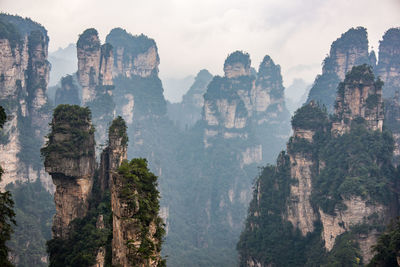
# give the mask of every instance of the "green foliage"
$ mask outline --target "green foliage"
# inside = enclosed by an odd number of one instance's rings
[[[110,127],[109,128],[109,136],[113,135],[117,135],[120,138],[122,138],[121,144],[124,146],[128,144],[127,127],[125,121],[121,116],[119,116],[113,120]]]
[[[37,179],[34,183],[10,184],[6,187],[12,194],[15,204],[15,208],[17,226],[9,244],[13,258],[17,258],[17,266],[47,266],[47,263],[42,262],[42,258],[47,256],[46,247],[46,241],[51,239],[51,232],[52,218],[55,212],[53,196],[41,185],[40,179]]]
[[[98,38],[98,34],[97,30],[93,28],[88,28],[90,29],[86,29],[83,33],[79,35],[79,38],[77,42],[77,48],[83,48],[89,50],[99,50],[100,48],[100,42]]]
[[[125,94],[132,94],[134,97],[134,117],[138,117],[151,115],[161,116],[166,114],[166,102],[163,95],[163,89],[161,81],[158,77],[152,76],[147,78],[143,78],[135,75],[130,78],[128,78],[121,76],[114,78],[115,91],[118,91],[118,94],[113,94],[115,95],[114,100],[116,103],[123,104],[127,102]]]
[[[0,129],[2,129],[5,122],[6,122],[7,116],[3,107],[1,105],[0,107]]]
[[[7,14],[5,13],[0,13],[0,20],[1,20],[7,23],[12,24],[15,26],[21,36],[28,35],[33,31],[40,31],[45,37],[47,43],[48,41],[47,30],[40,24],[31,20],[30,18],[23,18],[19,16]]]
[[[236,64],[234,63],[239,63],[243,64],[245,69],[250,68],[251,62],[249,54],[245,52],[241,51],[236,51],[228,55],[227,59],[225,61],[224,65],[224,69],[229,65]]]
[[[306,104],[296,111],[294,115],[291,120],[292,127],[296,129],[317,130],[325,129],[328,125],[328,118],[326,109],[324,108],[321,109],[318,105],[312,104]]]
[[[120,190],[119,196],[122,201],[127,204],[128,208],[134,213],[132,217],[122,218],[126,220],[132,220],[139,227],[141,235],[141,242],[140,247],[136,249],[133,243],[135,240],[128,240],[127,246],[130,248],[128,258],[130,260],[131,264],[135,266],[145,259],[149,259],[154,253],[159,253],[161,250],[161,245],[165,234],[164,225],[158,214],[160,208],[159,203],[159,193],[157,189],[157,178],[147,167],[147,163],[146,159],[138,158],[130,161],[124,161],[119,168],[118,171],[122,181],[122,187]],[[149,237],[150,226],[151,222],[156,224],[155,243]]]
[[[385,232],[380,236],[377,243],[373,248],[373,250],[376,254],[372,259],[368,266],[373,267],[373,266],[380,267],[384,267],[397,266],[397,260],[396,258],[400,256],[399,254],[400,250],[400,218],[399,218],[390,223],[387,228]]]
[[[378,104],[379,99],[377,94],[372,94],[374,95],[370,95],[366,100],[366,102],[367,108],[371,109],[376,107]]]
[[[139,35],[132,35],[125,30],[121,28],[114,28],[109,33],[106,38],[106,42],[112,45],[114,49],[114,54],[116,54],[116,50],[120,47],[124,47],[124,53],[123,57],[125,61],[129,59],[133,60],[137,55],[147,52],[150,47],[154,47],[157,49],[155,41],[143,34]],[[117,60],[115,60],[114,63],[117,64]]]
[[[364,65],[353,66],[353,67],[350,72],[347,73],[344,82],[347,85],[352,85],[357,86],[361,83],[365,84],[368,83],[374,83],[375,79],[375,77],[372,69],[371,66],[370,66],[366,64],[362,64]]]
[[[61,104],[54,110],[52,123],[50,123],[51,129],[50,133],[48,135],[48,140],[45,145],[40,151],[45,160],[50,160],[50,154],[54,152],[61,157],[72,158],[78,158],[84,155],[89,155],[95,151],[85,149],[81,149],[88,146],[88,142],[93,138],[94,128],[91,124],[91,110],[87,107],[82,107],[75,105],[67,105]],[[56,141],[55,138],[55,134],[67,134],[70,136],[64,140]]]
[[[367,48],[366,50],[368,50],[368,46],[367,29],[363,27],[359,27],[355,28],[351,28],[346,32],[342,34],[340,38],[339,38],[332,44],[331,51],[333,50],[334,51],[338,49],[344,50],[345,49],[350,49],[354,47]]]
[[[8,190],[4,192],[0,192],[0,265],[5,267],[9,266],[13,266],[8,258],[8,254],[10,250],[6,243],[11,237],[12,232],[13,234],[12,224],[16,225],[14,207],[14,203],[11,194]],[[2,128],[6,115],[3,108],[0,105],[0,131]],[[1,177],[3,173],[3,170],[0,165],[0,180],[1,182]]]
[[[351,232],[346,232],[336,238],[334,247],[328,255],[328,256],[325,260],[325,264],[322,264],[321,267],[350,267],[363,266],[362,262],[362,258],[359,247],[358,242],[354,240],[354,236]]]
[[[55,105],[57,106],[61,104],[79,105],[80,103],[78,88],[78,85],[76,84],[72,75],[67,75],[64,77],[62,77],[61,82],[61,88],[57,88],[57,90],[55,96]]]
[[[101,246],[102,247],[106,248],[106,259],[105,266],[111,267],[111,259],[110,255],[111,251],[112,229],[112,223],[111,202],[109,192],[107,192],[102,199],[92,199],[90,205],[91,207],[87,215],[81,219],[75,219],[71,224],[71,230],[67,239],[54,238],[47,242],[47,249],[50,259],[50,267],[83,267],[95,265],[97,252]],[[96,223],[100,215],[103,215],[105,227],[103,229],[96,227]]]
[[[12,24],[2,20],[0,15],[0,39],[5,39],[9,40],[11,47],[14,48],[18,45],[22,45],[22,39],[20,34],[17,28]]]
[[[333,214],[335,207],[345,209],[346,207],[340,205],[343,197],[356,196],[386,204],[391,200],[391,194],[388,187],[389,183],[395,177],[395,170],[391,164],[391,160],[393,155],[393,140],[390,133],[386,132],[372,132],[366,129],[365,125],[353,123],[351,131],[335,138],[328,139],[324,144],[320,144],[320,149],[319,160],[325,162],[325,168],[313,180],[313,189],[312,200],[326,212]]]
[[[277,162],[277,166],[269,165],[263,168],[259,177],[255,183],[255,188],[252,201],[249,208],[248,217],[246,221],[245,231],[241,235],[237,248],[240,254],[240,266],[247,266],[246,260],[251,257],[265,265],[272,264],[278,266],[314,266],[324,254],[322,244],[320,241],[320,231],[321,227],[317,224],[315,232],[304,237],[301,235],[300,231],[293,227],[291,223],[287,221],[282,217],[282,213],[286,209],[287,199],[290,193],[290,186],[293,182],[290,178],[290,163],[289,158],[283,151],[279,156]]]

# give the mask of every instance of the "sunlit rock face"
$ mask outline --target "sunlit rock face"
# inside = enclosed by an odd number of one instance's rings
[[[2,177],[1,188],[9,183],[19,181],[35,180],[39,178],[47,189],[51,191],[51,184],[49,176],[45,174],[40,162],[40,147],[43,143],[43,137],[47,131],[51,108],[46,95],[46,91],[49,78],[50,65],[47,60],[48,52],[48,40],[47,31],[39,24],[28,19],[0,13],[0,22],[6,33],[0,39],[0,103],[5,109],[8,117],[0,141],[0,164],[5,172]]]
[[[381,78],[384,83],[383,91],[383,95],[385,98],[392,97],[395,95],[396,90],[399,90],[400,86],[400,28],[391,28],[384,34],[379,46],[379,61],[375,72],[377,76]]]
[[[341,35],[342,36],[332,43],[329,54],[324,60],[322,70],[322,74],[317,76],[311,89],[307,101],[314,100],[326,106],[329,112],[333,112],[336,93],[336,89],[338,85],[345,77],[346,73],[350,71],[353,66],[368,64],[374,67],[376,64],[376,60],[375,55],[372,50],[371,56],[368,51],[368,47],[367,30],[361,26],[357,28],[352,28],[345,33]]]

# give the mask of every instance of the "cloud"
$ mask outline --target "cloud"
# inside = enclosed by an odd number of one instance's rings
[[[50,37],[50,49],[55,50],[77,40],[79,34],[86,28],[93,27],[98,30],[103,41],[110,30],[115,27],[122,27],[134,34],[144,33],[156,40],[161,58],[160,76],[168,78],[181,78],[195,74],[204,67],[216,74],[222,74],[222,66],[227,55],[234,50],[243,50],[250,53],[253,67],[257,68],[263,57],[268,53],[276,63],[281,65],[286,86],[295,78],[302,78],[311,83],[317,73],[292,71],[294,67],[300,65],[314,66],[320,64],[329,50],[330,44],[344,32],[354,26],[365,26],[368,30],[371,43],[376,49],[384,31],[391,27],[400,26],[400,1],[396,0],[327,0],[323,1],[313,0],[286,1],[274,0],[204,0],[200,1],[188,0],[150,0],[146,1],[118,0],[113,1],[99,0],[40,0],[36,1],[26,0],[1,0],[2,11],[30,17],[44,25],[48,30]]]

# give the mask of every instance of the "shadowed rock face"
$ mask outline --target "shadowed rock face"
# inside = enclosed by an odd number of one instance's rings
[[[56,187],[54,196],[56,207],[56,213],[53,220],[53,237],[67,238],[71,221],[77,218],[83,218],[88,210],[89,206],[88,200],[92,190],[95,167],[95,152],[94,131],[91,122],[90,112],[88,108],[82,108],[78,106],[60,105],[55,109],[48,141],[42,151],[46,171],[50,174]]]
[[[0,104],[4,107],[9,118],[4,127],[4,138],[0,142],[0,164],[5,167],[0,188],[9,183],[19,181],[33,181],[39,178],[47,189],[51,190],[50,178],[45,174],[40,162],[39,148],[43,143],[43,137],[47,131],[50,118],[50,109],[46,93],[49,77],[50,65],[47,60],[48,50],[48,41],[47,31],[40,25],[30,20],[15,16],[0,13],[0,23],[6,33],[0,39]]]
[[[322,75],[317,76],[313,86],[310,91],[307,102],[314,100],[326,106],[329,112],[333,111],[336,94],[336,89],[338,85],[345,77],[346,73],[350,71],[354,65],[370,64],[374,67],[376,65],[374,54],[370,56],[368,50],[367,30],[361,26],[357,28],[352,28],[345,33],[341,35],[342,36],[332,43],[329,56],[324,59],[322,71]]]
[[[394,97],[396,90],[400,90],[400,28],[391,28],[384,34],[383,38],[380,42],[379,49],[379,62],[376,69],[376,75],[380,77],[384,83],[383,91],[383,95],[385,98]]]

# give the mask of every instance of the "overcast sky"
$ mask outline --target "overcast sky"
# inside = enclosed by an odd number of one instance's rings
[[[315,77],[321,70],[321,62],[329,50],[331,43],[350,27],[363,26],[368,29],[370,45],[376,49],[383,34],[389,27],[400,27],[400,0],[245,0],[71,0],[0,0],[1,11],[33,19],[46,27],[50,37],[50,52],[76,41],[79,34],[87,28],[92,27],[98,29],[102,41],[113,27],[121,27],[134,34],[144,33],[155,40],[158,46],[161,61],[160,68],[160,78],[180,78],[197,73],[201,68],[206,68],[214,74],[222,74],[223,62],[229,53],[236,50],[242,50],[251,54],[252,66],[257,69],[263,57],[267,54],[271,56],[275,62],[281,65],[285,85],[288,86],[294,78],[302,78],[309,82],[313,81]]]

